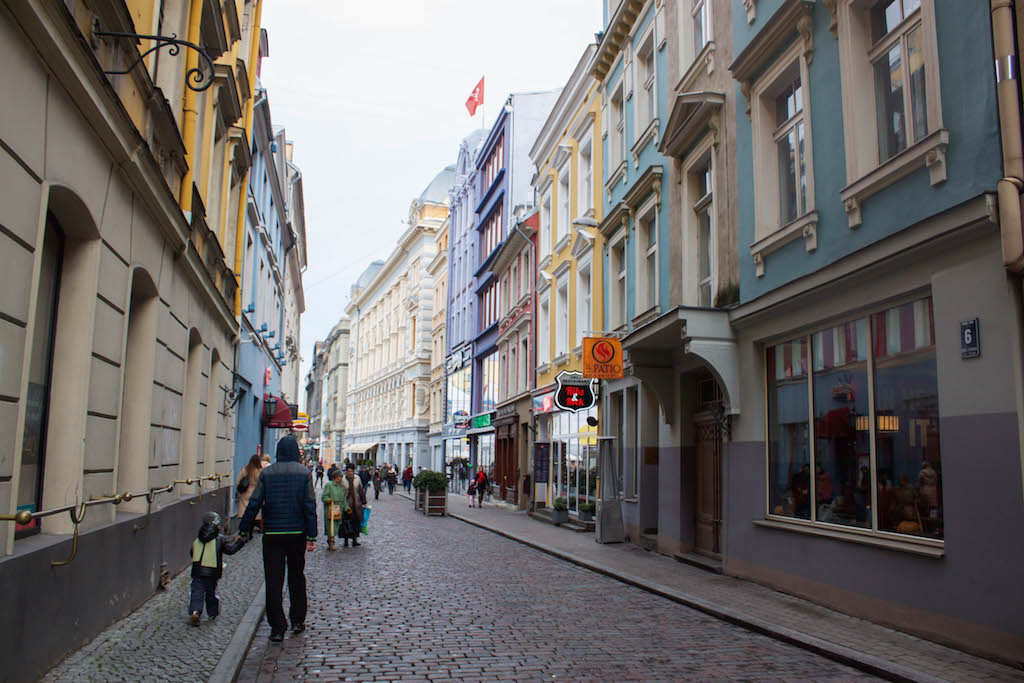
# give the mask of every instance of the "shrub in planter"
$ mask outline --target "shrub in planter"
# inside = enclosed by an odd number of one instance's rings
[[[445,474],[441,472],[427,470],[423,470],[414,477],[413,482],[413,486],[418,489],[423,489],[433,492],[446,490],[448,485],[448,480]]]
[[[568,523],[568,506],[567,501],[564,497],[559,497],[554,500],[552,511],[552,522],[556,524]]]
[[[589,502],[579,504],[579,516],[582,521],[592,521],[595,513],[596,507],[595,503]]]
[[[413,483],[422,502],[421,509],[425,515],[446,515],[448,478],[441,472],[425,470],[414,476]]]

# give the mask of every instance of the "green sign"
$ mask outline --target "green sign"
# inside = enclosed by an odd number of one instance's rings
[[[488,414],[476,416],[472,418],[472,428],[480,428],[487,427],[491,426],[491,414]]]

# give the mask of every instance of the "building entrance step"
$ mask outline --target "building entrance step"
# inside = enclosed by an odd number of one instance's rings
[[[718,574],[723,574],[723,564],[721,559],[716,559],[697,553],[689,552],[687,553],[677,553],[673,555],[675,559],[683,563]]]

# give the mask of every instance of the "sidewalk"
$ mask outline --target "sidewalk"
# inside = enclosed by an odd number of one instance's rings
[[[627,543],[603,545],[595,542],[593,534],[570,531],[532,519],[526,513],[486,504],[484,508],[469,508],[464,495],[449,495],[449,515],[455,518],[719,618],[888,679],[922,681],[1024,680],[1024,672],[823,607],[751,582],[708,572]]]
[[[170,681],[175,683],[209,680],[226,650],[238,647],[231,642],[258,592],[263,592],[263,573],[261,549],[261,536],[257,535],[236,554],[224,557],[224,574],[218,586],[222,613],[212,622],[204,615],[199,628],[190,627],[187,616],[190,573],[189,566],[173,578],[166,590],[159,591],[134,612],[112,625],[85,646],[69,655],[43,677],[41,681]],[[189,551],[184,547],[182,556]],[[239,659],[237,654],[228,657]]]

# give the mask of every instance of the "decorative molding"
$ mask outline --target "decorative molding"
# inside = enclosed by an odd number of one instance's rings
[[[618,165],[610,174],[608,180],[605,185],[607,193],[610,197],[612,190],[626,174],[626,161],[622,160]]]
[[[838,38],[838,28],[837,5],[837,0],[823,0],[830,14],[830,22],[828,28],[834,37]]]
[[[949,141],[949,130],[940,129],[889,159],[867,174],[840,191],[840,197],[848,218],[848,225],[852,229],[862,224],[861,205],[863,201],[906,176],[923,167],[928,168],[930,184],[934,186],[944,182],[947,178],[946,152]]]
[[[805,242],[805,247],[808,252],[815,251],[817,244],[817,233],[818,215],[817,211],[812,211],[793,221],[777,230],[771,234],[751,244],[750,251],[755,264],[757,277],[763,277],[765,270],[764,257],[770,253],[793,241],[802,237]]]
[[[663,173],[663,167],[659,165],[648,167],[633,184],[631,188],[624,194],[623,201],[626,207],[633,209],[641,205],[648,195],[652,193],[656,194],[657,202],[660,203],[661,181]]]
[[[748,24],[753,24],[756,18],[756,6],[757,0],[743,0],[744,7],[746,12]]]
[[[740,82],[740,87],[741,93],[744,97],[746,102],[745,113],[749,121],[751,117],[751,94],[752,84],[750,81]]]
[[[800,35],[803,46],[803,54],[808,64],[812,63],[814,50],[813,39],[813,19],[811,15],[807,15],[801,16],[797,22],[797,29]]]
[[[635,142],[631,148],[631,152],[634,162],[634,167],[639,169],[639,157],[646,145],[653,141],[656,145],[659,139],[660,119],[655,117],[648,125]]]

